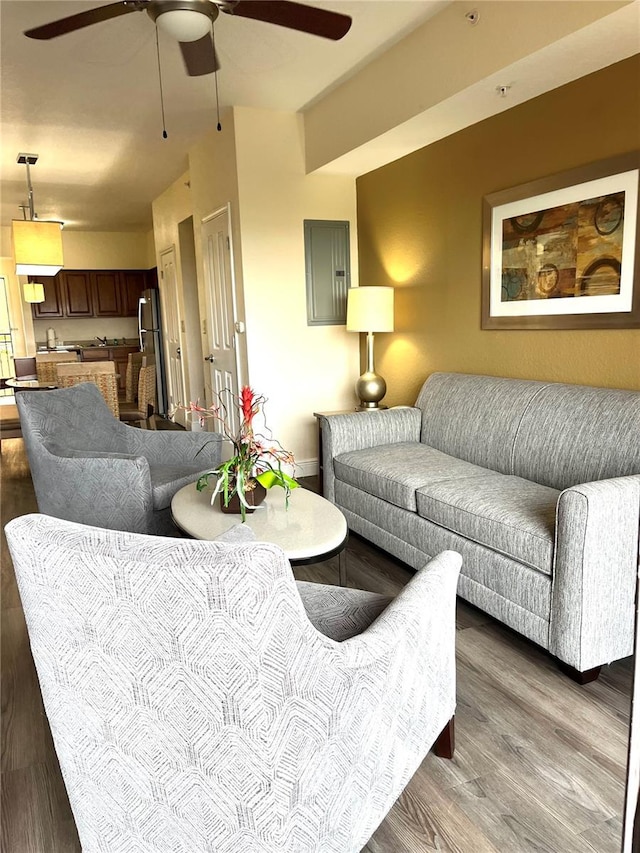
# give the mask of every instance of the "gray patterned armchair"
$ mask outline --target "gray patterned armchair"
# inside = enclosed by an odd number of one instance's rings
[[[437,556],[392,600],[366,592],[295,582],[283,551],[268,543],[207,542],[140,535],[100,529],[33,514],[12,520],[6,528],[46,711],[83,849],[87,853],[121,853],[138,850],[148,853],[359,853],[443,730],[447,732],[455,707],[455,592],[461,557],[451,551]]]
[[[220,436],[208,433],[140,430],[123,424],[112,415],[97,387],[89,382],[68,388],[48,391],[23,391],[15,397],[40,512],[77,522],[113,529],[168,536],[176,532],[170,513],[171,498],[181,487],[196,480],[201,473],[217,465],[220,459]]]

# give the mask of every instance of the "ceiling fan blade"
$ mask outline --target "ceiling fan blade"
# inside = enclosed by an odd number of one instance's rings
[[[211,34],[207,34],[196,41],[184,42],[179,42],[179,44],[188,76],[199,76],[208,74],[218,70],[220,66],[216,54]]]
[[[238,0],[237,4],[230,6],[221,6],[222,11],[236,16],[250,18],[278,25],[334,40],[339,40],[349,31],[352,21],[349,16],[331,11],[286,0]]]
[[[99,23],[134,11],[140,11],[148,5],[149,0],[121,0],[121,2],[114,3],[92,9],[25,31],[24,35],[30,38],[46,40],[66,34],[93,24]]]

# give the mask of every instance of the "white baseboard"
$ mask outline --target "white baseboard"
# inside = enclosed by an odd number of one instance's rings
[[[302,460],[296,460],[296,477],[299,478],[318,475],[319,469],[318,459]]]

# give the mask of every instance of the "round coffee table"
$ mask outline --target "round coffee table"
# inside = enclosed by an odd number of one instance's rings
[[[264,502],[252,513],[246,515],[246,523],[253,531],[258,541],[263,541],[278,545],[293,565],[302,565],[324,561],[338,554],[340,586],[346,586],[346,564],[344,552],[348,539],[348,531],[345,517],[337,507],[319,495],[306,489],[298,488],[291,493],[287,509],[283,491],[277,487],[268,491]],[[172,499],[171,508],[173,520],[185,532],[194,538],[205,540],[215,540],[221,534],[241,521],[241,515],[223,513],[219,508],[218,499],[211,505],[211,490],[198,492],[194,482],[179,490]]]

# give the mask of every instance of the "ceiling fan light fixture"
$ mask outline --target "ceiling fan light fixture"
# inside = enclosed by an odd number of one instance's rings
[[[211,17],[205,13],[192,9],[175,9],[164,11],[157,15],[156,20],[158,26],[180,42],[186,42],[197,41],[211,32]]]

